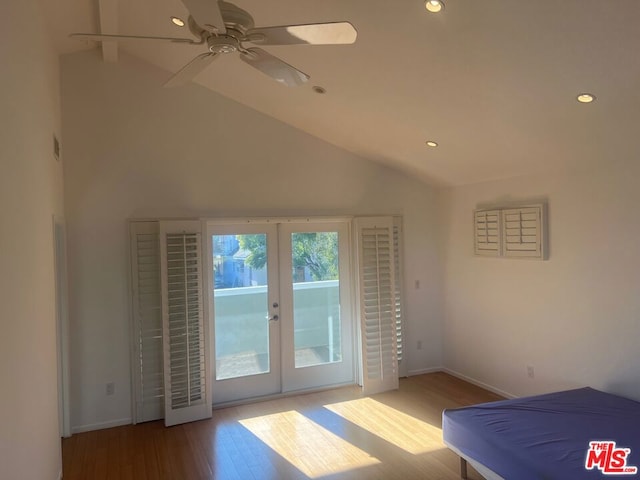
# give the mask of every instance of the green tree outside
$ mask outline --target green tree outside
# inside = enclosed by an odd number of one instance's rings
[[[339,278],[338,236],[337,232],[311,232],[309,233],[292,233],[292,245],[293,275],[294,281],[303,281],[301,275],[307,267],[314,281],[335,280]],[[256,235],[243,235],[239,237],[240,247],[250,253],[245,263],[255,269],[263,269],[267,262],[266,236],[258,234]]]

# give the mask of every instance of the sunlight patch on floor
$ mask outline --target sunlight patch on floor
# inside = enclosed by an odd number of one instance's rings
[[[274,414],[241,420],[240,423],[268,446],[310,478],[315,478],[380,463],[380,461],[314,422],[296,411],[288,411]]]
[[[368,397],[338,403],[325,405],[327,409],[358,426],[411,454],[420,454],[443,449],[441,429]]]

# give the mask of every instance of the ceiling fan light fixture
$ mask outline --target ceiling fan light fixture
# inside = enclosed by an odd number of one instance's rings
[[[185,25],[185,21],[180,18],[175,16],[171,16],[170,19],[173,24],[179,27],[184,27]]]
[[[432,140],[429,140],[425,142],[427,146],[431,147],[433,148],[438,147],[438,143]]]
[[[591,103],[596,99],[595,95],[588,93],[584,92],[586,93],[580,93],[576,98],[578,102],[583,103]]]
[[[425,3],[426,10],[432,13],[437,13],[441,12],[444,8],[444,2],[441,0],[427,0]]]

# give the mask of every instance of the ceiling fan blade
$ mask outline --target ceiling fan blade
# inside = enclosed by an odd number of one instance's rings
[[[204,53],[196,57],[170,78],[163,86],[166,87],[174,87],[183,85],[190,82],[194,78],[217,58],[219,54],[213,53]]]
[[[155,40],[179,43],[199,44],[203,42],[197,42],[191,39],[180,38],[160,37],[135,36],[127,35],[92,34],[75,33],[69,36],[73,38],[91,40],[99,42],[105,41],[132,40]]]
[[[216,33],[222,34],[226,33],[226,29],[218,0],[181,0],[191,15],[199,26],[208,30],[212,30]]]
[[[332,23],[323,23],[303,25],[296,25],[255,28],[248,30],[246,36],[248,41],[263,45],[281,45],[304,44],[324,45],[337,44],[351,44],[355,42],[357,37],[357,32],[350,22],[334,22]]]
[[[306,74],[300,71],[278,58],[259,48],[250,48],[247,53],[241,52],[240,57],[243,61],[279,82],[289,87],[299,86],[307,82],[310,77]]]

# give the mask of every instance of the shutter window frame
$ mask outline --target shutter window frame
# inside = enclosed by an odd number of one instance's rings
[[[485,256],[542,260],[547,260],[546,213],[546,204],[530,204],[518,206],[474,210],[474,255],[479,256]]]

